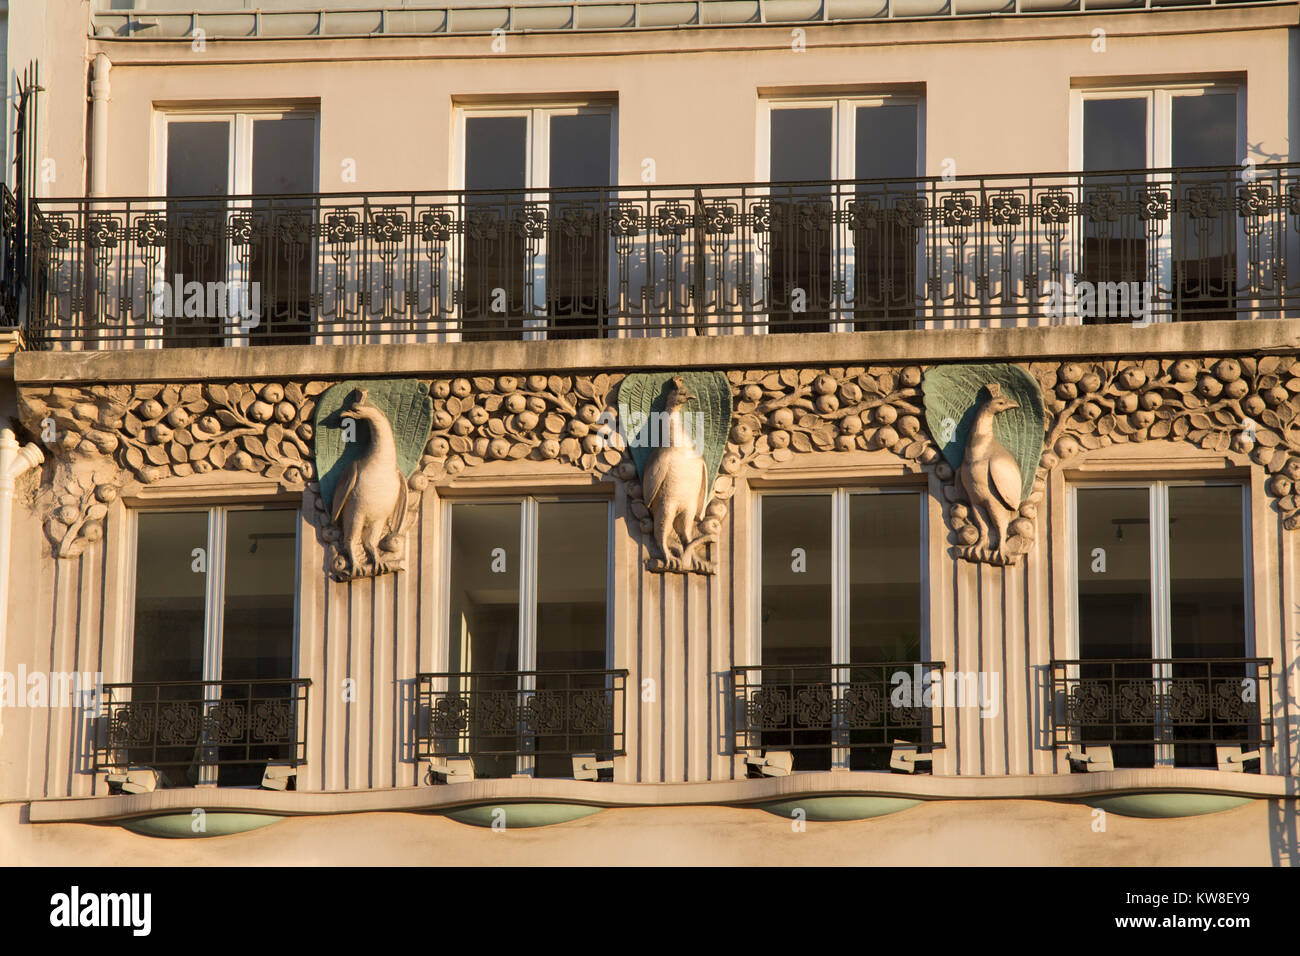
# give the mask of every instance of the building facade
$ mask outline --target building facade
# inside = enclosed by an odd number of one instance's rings
[[[0,842],[6,862],[1293,863],[1296,857],[1300,655],[1300,207],[1297,3],[1126,3],[731,0],[369,7],[365,2],[69,2],[8,5],[11,172],[3,210],[8,432],[0,432]]]

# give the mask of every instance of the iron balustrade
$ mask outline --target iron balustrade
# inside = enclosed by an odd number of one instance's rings
[[[1255,166],[828,182],[629,186],[543,190],[274,195],[226,197],[33,199],[28,344],[34,348],[106,348],[325,342],[363,343],[825,331],[1300,316],[1300,164]]]
[[[1191,763],[1192,746],[1240,745],[1246,750],[1272,746],[1274,739],[1271,658],[1188,658],[1055,660],[1051,663],[1053,732],[1055,746],[1140,745],[1175,745],[1188,755],[1178,763]],[[1211,750],[1202,750],[1198,763],[1215,764]]]
[[[20,324],[19,305],[23,275],[21,227],[18,200],[6,185],[0,183],[0,327],[16,327]]]
[[[762,665],[732,667],[735,724],[734,743],[736,752],[752,750],[889,749],[899,739],[918,746],[923,751],[944,747],[942,684],[943,662],[894,662],[812,665]]]
[[[435,756],[463,756],[486,758],[571,755],[593,753],[602,758],[625,755],[624,711],[627,670],[585,670],[567,670],[421,673],[417,677],[417,756],[422,759]]]
[[[146,767],[160,771],[172,784],[181,781],[184,773],[167,771],[189,771],[189,783],[197,782],[203,767],[255,769],[273,761],[300,765],[306,762],[308,679],[260,679],[250,680],[139,682],[103,685],[102,713],[106,729],[97,742],[93,760],[96,771]]]

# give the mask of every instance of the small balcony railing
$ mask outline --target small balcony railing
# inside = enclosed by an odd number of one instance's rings
[[[418,674],[416,699],[417,753],[418,758],[462,756],[509,762],[514,758],[553,757],[594,754],[601,759],[625,755],[624,714],[627,670],[553,670],[549,671],[453,672]]]
[[[737,752],[756,750],[801,751],[835,749],[889,751],[898,740],[917,746],[922,752],[944,747],[942,692],[943,662],[904,662],[784,666],[772,664],[732,668],[735,709],[734,747]]]
[[[1270,658],[1200,658],[1057,660],[1052,662],[1053,734],[1056,747],[1110,746],[1125,749],[1133,762],[1150,764],[1156,747],[1172,747],[1175,764],[1215,766],[1215,746],[1239,746],[1248,752],[1274,744],[1273,699]]]
[[[22,258],[22,229],[19,212],[20,207],[16,198],[6,185],[0,183],[0,327],[15,327],[20,324],[19,305],[24,266]]]
[[[1260,166],[826,182],[624,186],[583,189],[238,196],[41,199],[33,200],[27,336],[31,348],[108,348],[316,343],[386,343],[615,337],[1195,320],[1300,315],[1300,164]]]
[[[307,691],[311,681],[306,679],[238,681],[139,682],[104,685],[102,703],[105,728],[94,753],[94,770],[122,771],[142,766],[159,772],[162,786],[194,785],[201,782],[256,783],[267,763],[286,763],[296,766],[306,763]]]

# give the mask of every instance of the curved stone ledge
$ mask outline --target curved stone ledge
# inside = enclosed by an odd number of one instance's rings
[[[1146,818],[1172,818],[1203,815],[1237,808],[1252,802],[1252,798],[1220,794],[1188,793],[1139,793],[1105,796],[1082,801],[1092,807],[1123,816]]]
[[[867,819],[896,813],[919,805],[922,801],[914,799],[867,796],[821,796],[801,798],[758,804],[758,808],[784,818],[793,818],[802,810],[804,820],[816,822],[835,822]]]
[[[279,822],[283,817],[278,815],[251,813],[216,812],[204,814],[202,830],[195,831],[193,814],[185,813],[169,813],[152,816],[134,817],[121,821],[121,826],[140,835],[165,838],[209,838],[247,832]]]
[[[768,778],[673,784],[600,783],[559,779],[495,779],[436,786],[349,791],[286,792],[212,788],[166,790],[140,794],[30,800],[31,823],[81,822],[93,823],[189,812],[196,807],[213,812],[268,814],[281,816],[384,812],[449,812],[492,805],[565,804],[595,808],[711,805],[749,806],[825,797],[888,798],[919,801],[989,799],[1086,800],[1137,795],[1214,795],[1247,799],[1296,799],[1300,794],[1300,778],[1194,769],[1129,769],[1087,774],[981,777],[910,775],[864,772],[820,772]]]
[[[572,821],[599,813],[602,808],[588,805],[556,803],[511,803],[503,801],[496,804],[492,803],[449,811],[445,815],[461,823],[482,827],[502,827],[506,829],[519,829],[553,825]]]

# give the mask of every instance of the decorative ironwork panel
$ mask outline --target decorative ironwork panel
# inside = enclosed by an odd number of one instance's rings
[[[420,758],[451,755],[490,757],[592,753],[611,757],[625,754],[623,720],[627,670],[576,670],[572,671],[447,672],[418,674],[415,717],[417,754]]]
[[[28,342],[35,348],[94,348],[334,341],[399,342],[885,329],[995,323],[1033,325],[1300,316],[1300,164],[1264,164],[1246,182],[1239,167],[790,183],[654,185],[566,189],[175,198],[33,199],[30,234],[22,241],[23,202],[0,201],[0,274],[30,248]]]
[[[897,738],[927,749],[943,747],[942,662],[898,662],[890,663],[789,666],[771,665],[733,668],[734,717],[734,744],[736,751],[760,749],[795,750],[838,748],[850,750],[892,747]]]
[[[154,682],[104,685],[104,731],[94,753],[95,770],[116,770],[138,765],[158,769],[203,766],[249,766],[275,761],[305,764],[307,724],[307,679],[193,682]]]
[[[1246,747],[1271,746],[1273,738],[1271,659],[1223,658],[1061,660],[1052,662],[1053,732],[1056,746],[1187,744],[1240,744]]]

